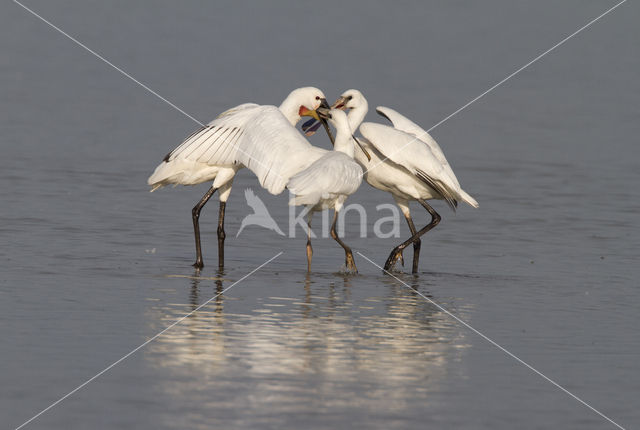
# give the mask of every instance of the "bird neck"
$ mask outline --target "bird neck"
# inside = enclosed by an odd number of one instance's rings
[[[334,151],[338,151],[343,153],[350,157],[350,158],[354,158],[355,151],[354,147],[354,143],[351,131],[345,128],[341,128],[337,130],[337,133],[334,146]]]
[[[347,116],[349,123],[350,128],[355,132],[359,127],[363,121],[368,111],[368,105],[367,101],[363,99],[360,105],[350,110]]]
[[[301,104],[297,97],[289,96],[283,101],[279,107],[279,109],[289,122],[294,126],[299,122],[301,118],[299,114],[299,111]]]

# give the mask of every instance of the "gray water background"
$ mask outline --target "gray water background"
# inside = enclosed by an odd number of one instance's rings
[[[247,170],[238,175],[227,209],[227,270],[215,281],[217,201],[212,201],[202,215],[206,268],[194,279],[190,210],[209,185],[148,193],[145,180],[163,156],[197,125],[11,2],[0,4],[0,145],[2,152],[0,199],[0,423],[4,429],[16,427],[279,252],[284,254],[25,427],[30,429],[387,428],[563,428],[598,429],[615,427],[356,254],[359,276],[341,275],[343,256],[332,239],[315,240],[313,272],[307,277],[303,233],[289,240],[254,225],[235,238],[242,218],[250,212],[242,193],[251,186],[285,229],[287,195],[270,197]],[[639,31],[640,5],[629,2],[433,131],[465,189],[480,201],[480,209],[461,207],[455,215],[441,202],[434,203],[444,221],[423,240],[421,273],[397,276],[626,428],[640,427],[639,248]],[[30,0],[27,5],[203,122],[240,102],[278,104],[293,87],[318,85],[331,101],[347,88],[359,88],[376,105],[391,106],[428,128],[614,4],[600,1],[536,2],[328,2],[279,4],[230,2],[50,2]],[[355,216],[348,219],[346,242],[381,265],[397,239],[358,238]],[[393,202],[390,196],[364,185],[350,200],[367,206],[372,227],[376,204]],[[428,218],[415,206],[418,225]],[[329,147],[322,135],[312,143]]]

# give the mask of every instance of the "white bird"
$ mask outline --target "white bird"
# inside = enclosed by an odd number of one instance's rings
[[[165,156],[162,162],[148,179],[152,191],[169,184],[194,185],[213,180],[212,186],[192,210],[192,216],[197,255],[194,267],[199,269],[203,267],[199,225],[200,210],[217,190],[220,202],[218,226],[218,265],[221,270],[224,264],[224,221],[226,202],[230,193],[234,177],[238,170],[246,166],[257,174],[261,185],[273,193],[281,192],[291,176],[314,160],[298,163],[303,167],[289,165],[287,156],[295,157],[297,150],[313,152],[312,147],[294,127],[303,115],[308,115],[326,101],[322,91],[313,87],[304,87],[292,91],[279,107],[249,103],[239,105],[222,113],[215,119],[192,134],[181,144]]]
[[[412,272],[417,273],[421,243],[420,237],[440,223],[441,216],[425,201],[431,199],[444,199],[454,212],[460,200],[475,208],[479,207],[477,201],[463,190],[438,144],[425,130],[394,110],[386,107],[378,107],[375,111],[392,122],[393,127],[374,123],[362,123],[368,109],[368,103],[360,91],[352,89],[344,92],[332,107],[344,110],[351,109],[348,115],[349,124],[352,130],[359,128],[362,137],[358,138],[371,156],[370,163],[360,151],[356,151],[355,159],[363,167],[365,180],[374,188],[391,193],[407,220],[412,236],[392,250],[383,268],[389,272],[402,256],[403,251],[409,244],[413,244],[414,250]],[[417,201],[428,211],[432,218],[431,222],[417,232],[411,216],[409,205],[411,201]],[[307,122],[302,129],[309,129]]]
[[[247,225],[257,225],[267,229],[275,231],[279,235],[283,236],[285,235],[271,216],[265,205],[259,197],[249,188],[245,190],[245,198],[249,206],[253,209],[253,213],[245,216],[241,222],[241,226],[236,235],[237,238]]]
[[[336,136],[333,151],[329,151],[308,167],[292,177],[287,186],[294,195],[289,202],[290,205],[305,205],[308,212],[308,229],[307,252],[308,268],[310,272],[312,255],[311,238],[311,221],[313,212],[328,209],[334,209],[334,216],[330,231],[332,238],[342,246],[345,252],[347,270],[357,272],[351,249],[340,239],[336,232],[336,224],[339,213],[347,197],[355,192],[361,183],[363,171],[359,164],[354,161],[354,142],[346,113],[334,109],[329,112],[329,120],[336,129]],[[367,152],[363,149],[363,158]]]

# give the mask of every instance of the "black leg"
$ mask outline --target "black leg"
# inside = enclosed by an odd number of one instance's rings
[[[419,236],[413,243],[414,252],[413,256],[412,273],[418,273],[419,254],[420,256],[421,240]],[[417,232],[414,224],[410,214],[406,214],[405,217],[409,226],[412,236],[416,235]]]
[[[312,259],[313,251],[311,244],[311,229],[312,213],[313,212],[309,211],[308,218],[308,238],[306,247],[306,251],[308,264],[308,272],[311,272],[311,263]]]
[[[196,245],[196,252],[197,256],[196,261],[193,265],[195,268],[200,269],[204,266],[203,262],[200,237],[199,220],[200,212],[201,210],[215,192],[217,189],[212,186],[205,194],[199,202],[193,207],[192,212],[192,217],[194,229],[194,233]]]
[[[219,212],[218,226],[217,230],[218,242],[218,256],[219,270],[222,270],[224,266],[224,243],[226,236],[224,229],[224,222],[225,214],[226,202],[220,201]]]
[[[398,259],[402,257],[402,252],[409,244],[413,243],[430,230],[434,228],[440,222],[441,218],[439,214],[424,200],[417,200],[429,213],[433,217],[430,223],[414,234],[407,240],[392,250],[384,266],[384,270],[388,271],[392,269]],[[414,268],[417,261],[414,253]]]
[[[357,269],[355,263],[351,249],[339,238],[336,232],[336,225],[338,217],[338,213],[339,212],[335,211],[330,233],[333,239],[341,245],[345,251],[346,265],[347,270],[353,271],[353,272],[357,273]]]

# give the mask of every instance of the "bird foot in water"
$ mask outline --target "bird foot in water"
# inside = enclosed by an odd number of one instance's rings
[[[358,273],[353,256],[350,252],[349,254],[346,255],[346,259],[345,264],[346,262],[346,268],[347,272],[356,273]]]
[[[393,271],[396,264],[399,259],[401,263],[404,268],[404,261],[402,251],[398,250],[393,250],[395,251],[392,251],[385,263],[384,268],[385,271]]]

